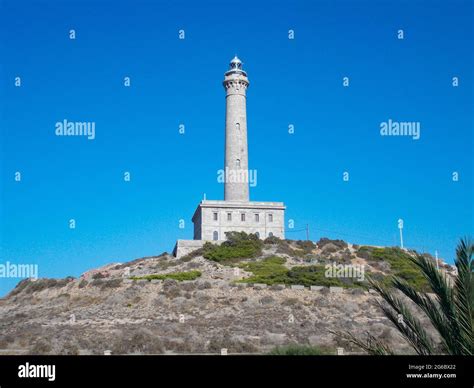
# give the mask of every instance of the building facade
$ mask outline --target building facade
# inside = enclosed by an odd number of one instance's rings
[[[210,240],[217,241],[226,239],[225,233],[232,231],[242,231],[255,234],[262,239],[273,236],[284,238],[284,215],[285,207],[283,203],[279,202],[248,202],[216,201],[204,200],[199,205],[192,219],[194,224],[194,240]]]

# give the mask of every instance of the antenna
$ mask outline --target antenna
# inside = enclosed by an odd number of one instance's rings
[[[403,231],[402,233],[403,227],[403,219],[399,219],[398,222],[398,227],[400,231],[400,245],[401,249],[404,249],[403,240]]]

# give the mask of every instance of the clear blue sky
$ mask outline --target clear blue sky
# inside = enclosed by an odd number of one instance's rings
[[[313,241],[325,236],[361,244],[398,245],[397,218],[405,219],[405,246],[434,253],[452,262],[456,243],[462,235],[473,235],[473,9],[471,1],[284,1],[260,2],[231,1],[186,3],[129,1],[43,1],[1,0],[0,21],[1,140],[0,215],[0,263],[37,263],[40,277],[77,276],[88,269],[109,263],[171,251],[176,239],[192,238],[191,217],[204,192],[208,199],[223,199],[223,186],[216,181],[216,171],[223,167],[225,98],[221,82],[229,61],[236,53],[243,61],[251,83],[248,93],[249,167],[258,170],[258,186],[250,190],[252,200],[285,201],[288,219],[293,219],[297,230],[309,224]],[[380,137],[379,124],[387,119],[421,122],[421,140],[404,137]],[[54,136],[56,121],[96,121],[96,139]],[[0,296],[12,288],[19,279],[0,279]],[[286,233],[288,238],[303,239],[305,232]],[[342,87],[342,77],[350,76],[350,88]],[[123,171],[131,171],[131,182],[123,182]],[[123,77],[131,77],[131,88],[123,87]],[[180,123],[186,125],[186,135],[177,134]],[[22,182],[14,182],[14,172],[22,172]],[[342,182],[342,172],[350,172],[350,182]],[[178,29],[185,29],[186,39],[178,40]],[[76,29],[76,40],[69,40],[69,29]],[[405,40],[397,40],[398,29],[404,29]],[[15,76],[21,76],[22,87],[14,87]],[[69,229],[68,220],[74,217],[77,229]],[[288,29],[295,30],[295,40],[288,40]],[[295,125],[295,135],[288,135],[288,124]],[[459,182],[452,182],[452,171],[459,172]],[[459,87],[452,88],[453,76],[459,77]],[[186,227],[179,230],[179,219],[186,220]]]

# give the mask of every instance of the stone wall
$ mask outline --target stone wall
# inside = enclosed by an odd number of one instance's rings
[[[201,240],[177,240],[176,244],[173,250],[173,254],[176,258],[180,258],[190,253],[195,250],[199,249],[200,248],[204,245],[205,241]]]

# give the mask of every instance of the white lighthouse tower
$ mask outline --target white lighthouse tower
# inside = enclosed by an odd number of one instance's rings
[[[249,83],[246,72],[242,70],[242,62],[235,56],[230,63],[230,69],[225,73],[225,77],[223,83],[226,93],[225,150],[225,165],[226,179],[224,183],[224,201],[236,201],[249,202],[249,188],[248,179],[245,179],[248,172],[248,155],[247,132],[246,97],[246,93]]]
[[[226,239],[226,232],[237,231],[242,231],[255,234],[262,239],[273,236],[285,239],[284,217],[285,209],[284,202],[270,202],[250,201],[249,192],[249,178],[258,176],[255,171],[251,174],[249,170],[246,103],[249,81],[240,59],[236,56],[230,61],[229,69],[225,72],[223,84],[225,89],[226,105],[225,130],[225,147],[224,170],[224,200],[209,200],[205,199],[200,202],[192,218],[194,226],[194,240],[178,240],[174,252],[177,257],[184,255],[202,246],[205,241],[222,241]]]

